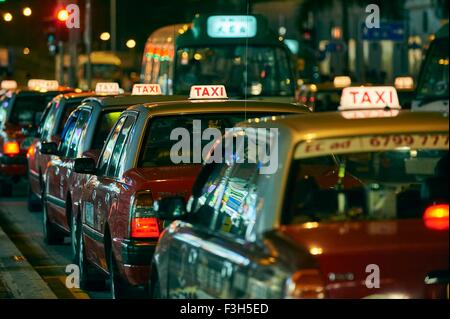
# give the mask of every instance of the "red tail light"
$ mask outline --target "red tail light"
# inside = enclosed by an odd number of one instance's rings
[[[3,153],[6,155],[12,156],[17,155],[20,153],[20,148],[19,144],[15,141],[8,141],[10,142],[5,142],[3,146]]]
[[[158,219],[154,217],[144,217],[140,218],[132,218],[131,231],[131,238],[158,238],[160,234],[159,229]]]
[[[434,230],[449,230],[449,204],[436,204],[428,207],[424,212],[423,219],[427,228]]]
[[[142,238],[155,239],[159,238],[160,234],[159,220],[155,216],[153,209],[153,199],[152,195],[150,191],[141,191],[143,192],[138,192],[134,195],[133,202],[131,209],[131,214],[130,237],[133,238]]]
[[[34,145],[31,145],[28,150],[27,153],[27,158],[30,158],[34,156],[35,154],[35,152],[36,150]]]
[[[325,298],[325,283],[319,270],[315,269],[304,269],[294,273],[287,283],[286,290],[286,298],[305,299],[321,299]]]

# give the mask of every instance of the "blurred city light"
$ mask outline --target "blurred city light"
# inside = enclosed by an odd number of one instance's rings
[[[30,49],[27,47],[26,46],[23,50],[23,54],[25,55],[29,55],[30,53]]]
[[[31,8],[29,7],[25,7],[23,10],[23,15],[29,17],[27,16],[31,16],[32,12]]]
[[[135,47],[136,45],[136,41],[134,39],[130,39],[126,42],[126,46],[131,49]]]
[[[106,32],[102,32],[104,33],[101,33],[100,38],[102,41],[107,41],[109,40],[111,36],[110,37],[110,33]]]
[[[7,12],[5,13],[4,13],[3,17],[4,21],[8,22],[12,21],[13,17],[11,13]]]

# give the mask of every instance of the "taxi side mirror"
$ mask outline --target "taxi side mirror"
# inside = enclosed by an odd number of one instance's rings
[[[77,173],[81,174],[85,174],[96,175],[97,171],[96,165],[96,161],[94,159],[86,157],[87,158],[79,158],[75,159],[74,164],[74,171]]]
[[[58,146],[56,143],[52,142],[42,142],[41,145],[40,150],[41,154],[48,155],[58,155]]]
[[[180,196],[175,196],[171,197],[166,197],[154,202],[153,209],[155,213],[157,218],[164,220],[170,221],[183,219],[187,215],[185,199]]]

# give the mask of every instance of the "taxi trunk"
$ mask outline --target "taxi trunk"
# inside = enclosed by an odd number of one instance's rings
[[[367,222],[357,222],[318,224],[312,228],[301,225],[283,227],[282,234],[308,250],[316,257],[326,283],[327,298],[447,298],[449,259],[449,249],[448,230],[440,231],[427,228],[421,219],[415,220],[407,220]],[[379,285],[375,282],[379,277]]]
[[[141,168],[133,170],[130,177],[135,180],[141,190],[145,190],[147,189],[151,190],[153,200],[157,200],[164,197],[173,196],[182,196],[187,200],[191,194],[193,184],[201,168],[201,165],[179,165],[175,166],[146,168]]]

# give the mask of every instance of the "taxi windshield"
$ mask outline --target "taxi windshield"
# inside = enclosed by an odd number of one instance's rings
[[[418,87],[418,98],[423,99],[448,99],[449,81],[449,52],[448,45],[449,37],[437,39],[430,45],[428,55],[423,66],[423,71],[419,80]]]
[[[289,58],[286,51],[278,47],[251,46],[229,45],[230,46],[188,47],[179,49],[176,53],[176,60],[174,94],[188,94],[192,85],[207,84],[211,85],[218,84],[225,85],[230,97],[258,96],[293,96],[293,82],[289,64]]]
[[[448,203],[449,191],[449,177],[448,173],[449,157],[448,150],[442,150],[426,148],[413,148],[401,147],[397,149],[365,152],[354,152],[324,155],[294,160],[292,167],[290,190],[286,196],[286,208],[283,219],[283,224],[295,224],[309,222],[334,222],[356,220],[394,220],[412,218],[421,218],[424,211],[428,205],[437,202]]]

